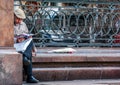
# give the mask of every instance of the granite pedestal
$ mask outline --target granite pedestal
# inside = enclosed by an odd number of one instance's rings
[[[22,55],[18,53],[13,49],[5,48],[7,49],[2,48],[2,50],[0,47],[0,85],[22,85]]]

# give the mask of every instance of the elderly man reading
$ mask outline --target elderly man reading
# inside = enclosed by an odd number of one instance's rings
[[[23,21],[23,19],[27,18],[26,17],[23,10],[22,10],[18,8],[19,9],[15,9],[14,12],[14,29],[15,43],[21,43],[26,41],[24,40],[31,39],[33,38],[30,36],[28,37],[21,34],[27,34],[28,33],[28,29],[26,25]],[[32,51],[34,50],[35,52],[34,47],[32,39],[31,42],[30,40],[25,50],[23,51],[19,51],[23,56],[23,66],[26,76],[27,74],[27,78],[26,82],[29,83],[37,83],[40,81],[38,80],[33,77],[32,70]]]

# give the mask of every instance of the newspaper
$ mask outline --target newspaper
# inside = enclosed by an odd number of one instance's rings
[[[20,52],[24,52],[32,40],[32,38],[29,38],[24,41],[19,43],[15,43],[14,46],[14,47],[16,50],[16,51]]]
[[[34,36],[34,34],[30,34],[22,33],[24,34],[16,35],[15,34],[15,38],[21,38],[19,37],[29,38],[30,36]]]

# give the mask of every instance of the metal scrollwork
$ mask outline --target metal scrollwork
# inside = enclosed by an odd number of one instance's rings
[[[108,47],[114,46],[119,47],[120,45],[120,36],[119,38],[120,30],[120,3],[117,2],[120,2],[116,0],[113,2],[108,2],[107,0],[101,1],[96,0],[94,1],[85,1],[75,0],[77,1],[67,0],[66,1],[60,0],[57,1],[53,0],[15,0],[15,2],[19,2],[19,4],[14,4],[14,7],[21,7],[25,12],[27,17],[25,20],[30,32],[35,34],[35,36],[33,38],[36,46],[40,47],[63,46],[72,46],[76,47],[87,46]]]

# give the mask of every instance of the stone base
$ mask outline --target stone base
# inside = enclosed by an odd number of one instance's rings
[[[47,52],[47,51],[55,49],[56,48],[50,48],[38,49],[38,52],[36,57],[33,57],[33,75],[38,79],[41,81],[51,81],[72,80],[89,79],[120,79],[120,48],[84,48],[80,47],[82,48],[73,48],[77,51],[73,53],[51,53]]]
[[[6,48],[0,48],[0,85],[22,85],[22,55],[18,53],[13,49],[9,48],[8,49]]]

